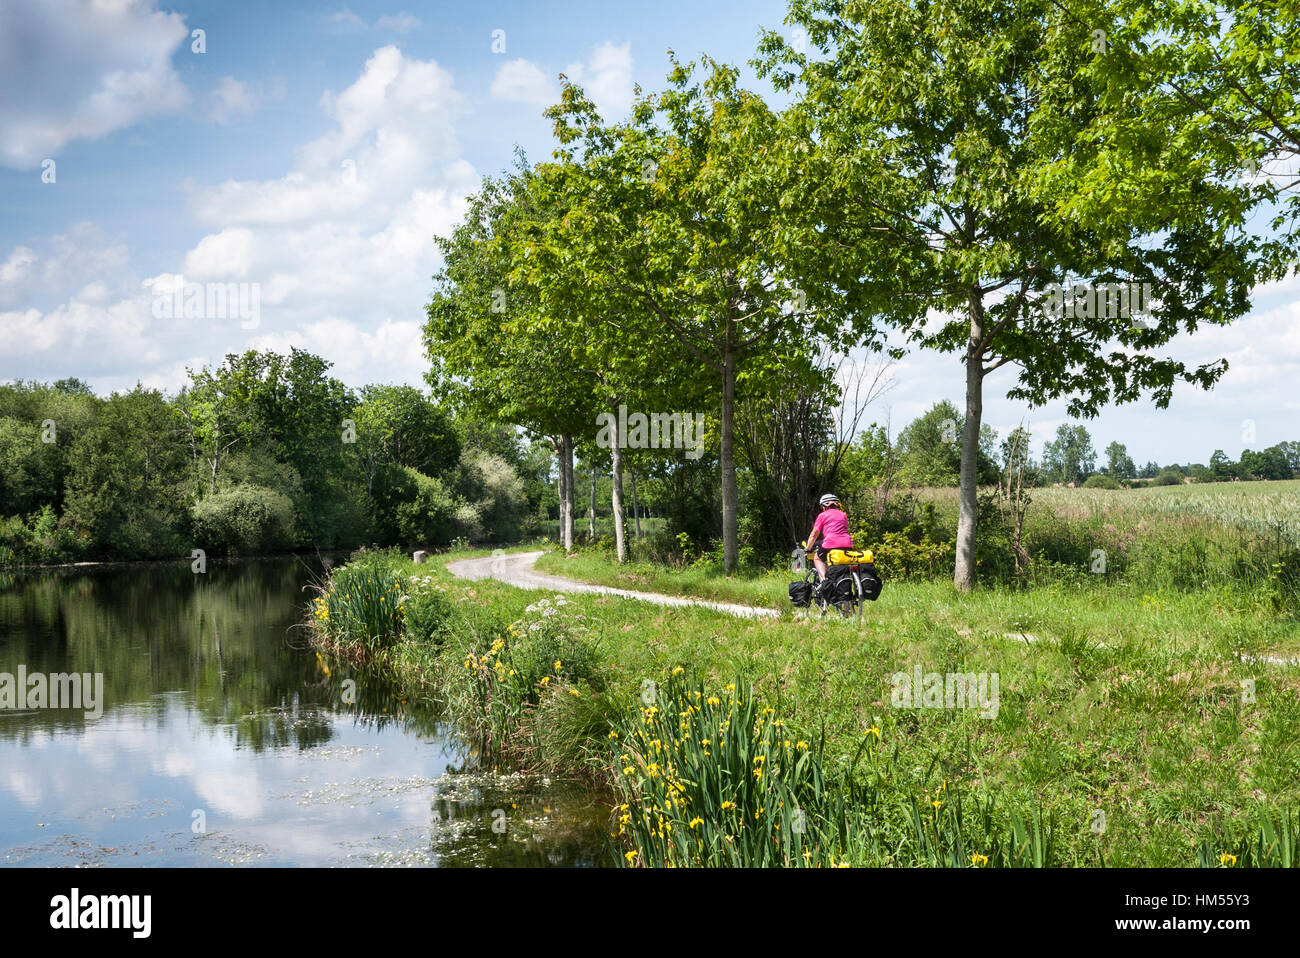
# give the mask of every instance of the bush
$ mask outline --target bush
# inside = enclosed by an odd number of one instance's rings
[[[367,561],[363,558],[336,570],[320,590],[313,613],[319,625],[333,642],[357,646],[369,653],[393,646],[402,634],[408,583],[400,573],[387,567],[382,561]]]
[[[937,542],[922,534],[915,543],[906,532],[883,532],[874,544],[864,537],[854,536],[855,543],[860,548],[870,548],[874,553],[874,560],[883,577],[898,579],[923,578],[952,574],[955,551],[953,542]]]
[[[411,497],[397,506],[395,510],[395,517],[398,534],[404,542],[445,544],[449,542],[456,531],[457,504],[449,490],[436,478],[425,475],[410,467],[403,467],[411,489]]]
[[[1179,473],[1173,470],[1164,470],[1157,475],[1152,485],[1161,486],[1179,485],[1183,484],[1183,476]]]
[[[292,544],[294,513],[291,501],[287,496],[274,490],[251,484],[242,484],[213,493],[193,505],[191,515],[196,545],[208,551],[235,554],[283,549]]]
[[[1083,483],[1083,488],[1090,489],[1094,488],[1115,490],[1121,488],[1119,482],[1112,477],[1099,473],[1091,476]]]
[[[463,498],[475,509],[473,517],[465,510],[456,517],[462,533],[471,539],[487,539],[494,542],[511,541],[519,538],[528,509],[523,482],[509,463],[499,456],[471,448],[462,455],[460,466],[460,485]]]
[[[561,595],[529,605],[523,618],[507,625],[501,622],[461,620],[456,631],[463,637],[463,664],[468,681],[456,681],[446,687],[451,711],[469,718],[482,755],[499,757],[520,749],[535,753],[538,746],[537,730],[532,717],[545,698],[558,694],[581,696],[580,685],[602,692],[605,684],[600,674],[598,651],[589,638],[581,616],[567,611],[571,603]]]
[[[409,580],[408,591],[401,604],[404,609],[403,624],[406,637],[414,641],[440,646],[452,625],[454,610],[451,602],[432,576],[414,576]]]

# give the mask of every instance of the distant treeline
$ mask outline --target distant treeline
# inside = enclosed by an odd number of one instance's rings
[[[188,382],[175,396],[142,387],[100,399],[81,380],[0,385],[0,564],[187,555],[196,548],[211,554],[242,554],[394,543],[446,544],[457,538],[506,542],[527,533],[545,509],[551,461],[546,450],[521,442],[516,430],[459,417],[411,386],[370,385],[356,392],[328,374],[329,362],[296,348],[288,356],[256,351],[228,355],[219,367],[190,370]]]
[[[560,518],[554,443],[523,438],[515,426],[478,419],[407,386],[370,385],[355,392],[331,376],[326,360],[295,348],[289,355],[254,351],[228,356],[219,367],[190,370],[187,384],[174,396],[141,387],[101,399],[79,380],[0,385],[0,564],[187,556],[196,548],[216,556],[396,544],[435,546],[457,541],[506,542],[554,530],[543,522]],[[743,510],[742,545],[747,563],[798,538],[815,517],[815,496],[832,489],[860,509],[872,501],[885,509],[892,489],[959,484],[961,417],[953,403],[942,400],[892,437],[888,428],[873,423],[850,440],[831,429],[833,393],[795,399],[822,410],[781,435],[763,436],[752,424],[772,410],[745,411],[738,482]],[[676,554],[713,548],[722,535],[717,434],[711,432],[698,459],[681,450],[626,450],[623,463],[631,494],[623,501],[630,534],[654,536],[654,551]],[[1208,464],[1135,466],[1124,445],[1112,442],[1099,458],[1083,425],[1066,425],[1025,468],[1026,484],[1118,484],[1288,478],[1300,472],[1300,443],[1282,443],[1232,462],[1218,449]],[[576,444],[575,494],[577,534],[607,534],[611,496],[610,451],[587,442]],[[1006,467],[1014,434],[1002,441],[987,424],[981,428],[979,480],[991,486]],[[816,466],[786,475],[780,464],[802,460]]]
[[[1196,463],[1160,465],[1152,460],[1139,468],[1123,443],[1111,442],[1099,455],[1087,428],[1080,424],[1064,424],[1044,446],[1041,459],[1025,458],[1025,485],[1082,484],[1113,487],[1148,484],[1172,485],[1188,479],[1194,482],[1281,480],[1300,476],[1300,441],[1282,442],[1258,451],[1246,449],[1236,462],[1216,448],[1207,464]],[[885,428],[873,424],[861,433],[843,460],[841,484],[874,486],[884,481],[896,486],[958,486],[962,419],[955,405],[945,400],[937,403],[891,439]],[[1016,430],[999,444],[997,432],[982,425],[978,476],[981,484],[993,484],[1006,464],[1014,440],[1027,440],[1028,432]]]

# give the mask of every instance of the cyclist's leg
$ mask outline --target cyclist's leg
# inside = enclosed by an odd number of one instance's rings
[[[827,572],[827,565],[825,557],[826,551],[823,546],[817,546],[812,555],[814,565],[818,571],[819,579],[819,583],[825,580]]]

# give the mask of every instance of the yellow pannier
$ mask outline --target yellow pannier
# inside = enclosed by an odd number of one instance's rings
[[[829,549],[827,553],[827,562],[831,565],[845,565],[871,563],[875,560],[871,550],[859,550]]]

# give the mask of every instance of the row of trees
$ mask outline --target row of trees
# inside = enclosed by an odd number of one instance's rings
[[[1152,460],[1137,468],[1124,443],[1110,442],[1099,456],[1087,427],[1081,424],[1061,424],[1052,439],[1045,443],[1041,460],[1023,456],[1026,482],[1030,485],[1080,484],[1097,475],[1120,482],[1174,477],[1177,482],[1187,478],[1197,482],[1291,479],[1300,475],[1300,442],[1282,442],[1261,451],[1244,450],[1239,461],[1233,461],[1221,450],[1215,450],[1208,466],[1202,463],[1160,465]],[[937,404],[902,430],[891,445],[886,434],[874,435],[869,431],[857,443],[877,467],[869,474],[884,479],[886,454],[892,457],[894,483],[901,486],[953,486],[959,483],[959,456],[956,437],[960,428],[956,406],[945,400]],[[1007,458],[1008,441],[998,444],[997,434],[987,426],[982,427],[978,473],[981,485],[994,483]]]
[[[664,91],[638,94],[627,120],[605,123],[583,91],[567,81],[550,114],[560,146],[553,158],[485,181],[464,224],[446,239],[426,332],[432,383],[458,385],[460,403],[547,438],[558,455],[565,544],[571,543],[574,449],[593,445],[598,415],[623,405],[646,410],[709,410],[715,427],[724,565],[736,565],[741,486],[769,520],[800,512],[847,453],[833,422],[842,397],[824,352],[897,343],[955,354],[964,389],[956,456],[961,494],[954,583],[973,585],[978,486],[993,456],[982,418],[984,379],[1005,365],[1018,371],[1009,395],[1033,405],[1064,397],[1072,417],[1091,418],[1105,404],[1149,397],[1164,408],[1177,381],[1209,389],[1227,369],[1225,359],[1192,368],[1157,351],[1179,333],[1229,323],[1248,311],[1250,288],[1295,263],[1294,234],[1252,232],[1251,212],[1278,200],[1282,184],[1256,173],[1273,158],[1295,155],[1300,39],[1287,25],[1295,4],[1257,5],[1243,0],[1200,6],[1165,0],[983,0],[977,2],[793,0],[786,21],[792,33],[764,32],[754,63],[791,104],[780,111],[740,85],[736,68],[703,58],[697,66],[673,61]],[[1044,309],[1046,285],[1151,284],[1158,306],[1147,320],[1077,302],[1069,309]],[[608,444],[618,554],[624,554],[622,435]],[[1295,223],[1295,200],[1278,210],[1274,228]]]
[[[141,387],[100,399],[78,380],[0,385],[0,559],[12,561],[91,557],[150,557],[204,551],[246,553],[308,547],[349,547],[369,543],[444,543],[456,538],[514,540],[532,525],[551,499],[548,450],[524,448],[512,428],[453,416],[413,387],[372,385],[355,392],[328,374],[328,362],[296,348],[288,355],[255,351],[227,356],[220,366],[191,370],[187,384],[173,397]]]

